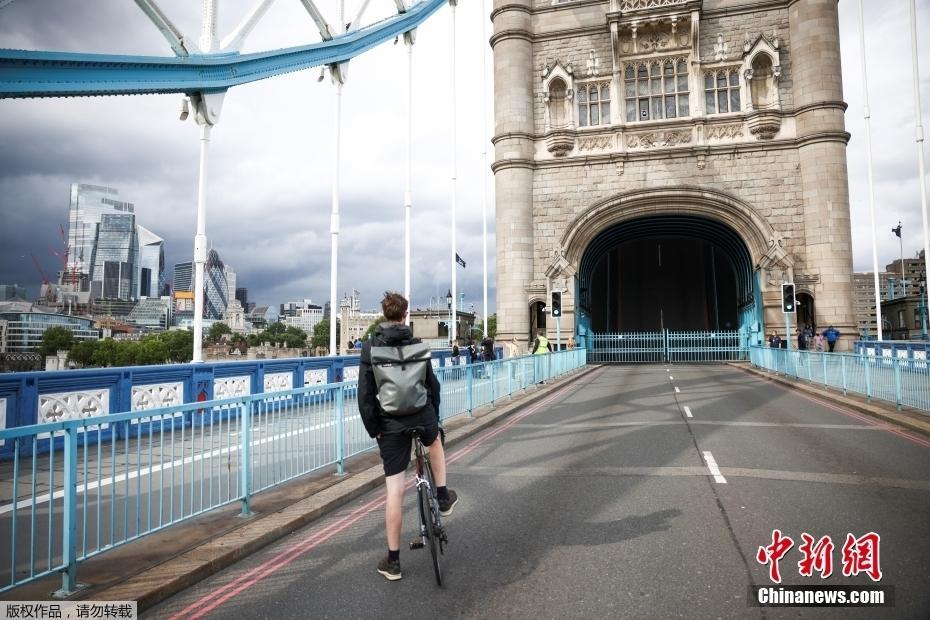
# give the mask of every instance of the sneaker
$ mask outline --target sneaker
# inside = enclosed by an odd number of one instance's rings
[[[402,576],[399,559],[398,561],[391,561],[389,556],[384,556],[378,565],[377,571],[388,580],[400,580]]]
[[[439,499],[438,502],[440,510],[440,515],[444,517],[451,515],[454,507],[458,500],[457,494],[454,490],[448,489],[448,498],[445,500]]]

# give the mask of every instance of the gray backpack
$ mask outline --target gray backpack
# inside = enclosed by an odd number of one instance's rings
[[[417,413],[426,405],[428,396],[426,381],[427,377],[427,368],[431,358],[429,346],[423,342],[400,346],[371,346],[371,361],[378,392],[377,398],[383,411],[389,416],[403,416]]]

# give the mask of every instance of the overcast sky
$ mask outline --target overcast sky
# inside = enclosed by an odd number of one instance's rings
[[[0,101],[0,283],[26,284],[30,296],[37,295],[39,278],[29,254],[53,277],[62,264],[51,252],[62,248],[58,225],[67,227],[69,188],[73,181],[117,187],[122,199],[135,203],[138,222],[167,240],[168,278],[174,263],[191,259],[195,221],[199,130],[193,121],[178,121],[179,95],[160,96]],[[207,235],[212,245],[238,273],[238,285],[249,288],[250,299],[267,306],[307,297],[321,304],[329,298],[331,190],[335,89],[312,69],[234,88],[228,93],[220,123],[213,131],[208,184]],[[406,126],[406,52],[403,45],[384,45],[352,61],[343,98],[341,227],[338,284],[340,294],[359,289],[365,308],[375,307],[383,289],[403,289],[403,203]],[[897,239],[889,230],[902,220],[906,256],[922,248],[907,1],[866,1],[866,37],[871,97],[880,267],[899,256]],[[450,10],[445,7],[419,28],[415,54],[413,216],[413,303],[421,307],[450,288],[451,146]],[[17,0],[0,10],[0,47],[84,52],[170,55],[168,44],[131,1]],[[481,209],[484,178],[488,178],[490,301],[494,305],[493,181],[483,165],[482,86],[482,21],[489,11],[473,0],[462,0],[458,10],[458,252],[469,264],[459,277],[459,288],[478,311],[481,306]],[[871,244],[856,1],[840,0],[847,127],[852,135],[848,150],[855,269],[871,269]],[[298,0],[277,0],[246,44],[245,53],[319,41],[315,26]],[[184,32],[199,38],[200,1],[162,0],[161,7]],[[229,32],[256,0],[220,0],[220,37]],[[930,36],[925,27],[920,40],[924,119],[930,123]],[[372,0],[368,21],[392,14],[394,2]],[[918,24],[930,25],[930,0],[918,1]],[[335,1],[327,0],[318,3],[335,23]],[[351,0],[345,14],[352,16],[360,2]]]

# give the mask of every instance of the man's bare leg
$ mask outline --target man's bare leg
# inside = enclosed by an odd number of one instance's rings
[[[386,491],[385,523],[388,549],[392,551],[399,551],[402,525],[402,507],[405,482],[405,471],[401,473],[385,477]]]
[[[428,447],[430,458],[430,462],[435,479],[435,483],[437,487],[441,487],[446,486],[446,467],[444,449],[441,439],[438,435],[435,441]]]

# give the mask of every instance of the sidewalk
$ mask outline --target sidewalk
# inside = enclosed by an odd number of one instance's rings
[[[73,595],[71,600],[137,601],[140,612],[234,563],[383,484],[383,471],[378,453],[371,452],[346,460],[346,475],[337,477],[331,467],[253,496],[251,503],[253,515],[245,519],[239,516],[239,502],[221,508],[114,549],[81,563],[78,570],[78,581],[86,587]],[[587,366],[543,386],[539,386],[511,399],[502,399],[493,407],[485,407],[474,412],[472,417],[461,415],[446,422],[446,447],[455,446],[524,407],[539,401],[572,382],[596,370],[598,366]],[[56,574],[5,593],[2,600],[54,600],[50,594],[60,587],[60,578]]]
[[[844,395],[841,390],[834,389],[828,389],[822,385],[809,383],[799,379],[790,379],[778,374],[753,367],[747,363],[734,363],[729,364],[762,378],[806,393],[832,402],[857,412],[887,423],[892,426],[900,427],[930,437],[930,416],[922,412],[905,408],[899,412],[894,404],[881,401],[871,401],[865,397],[850,394]]]

